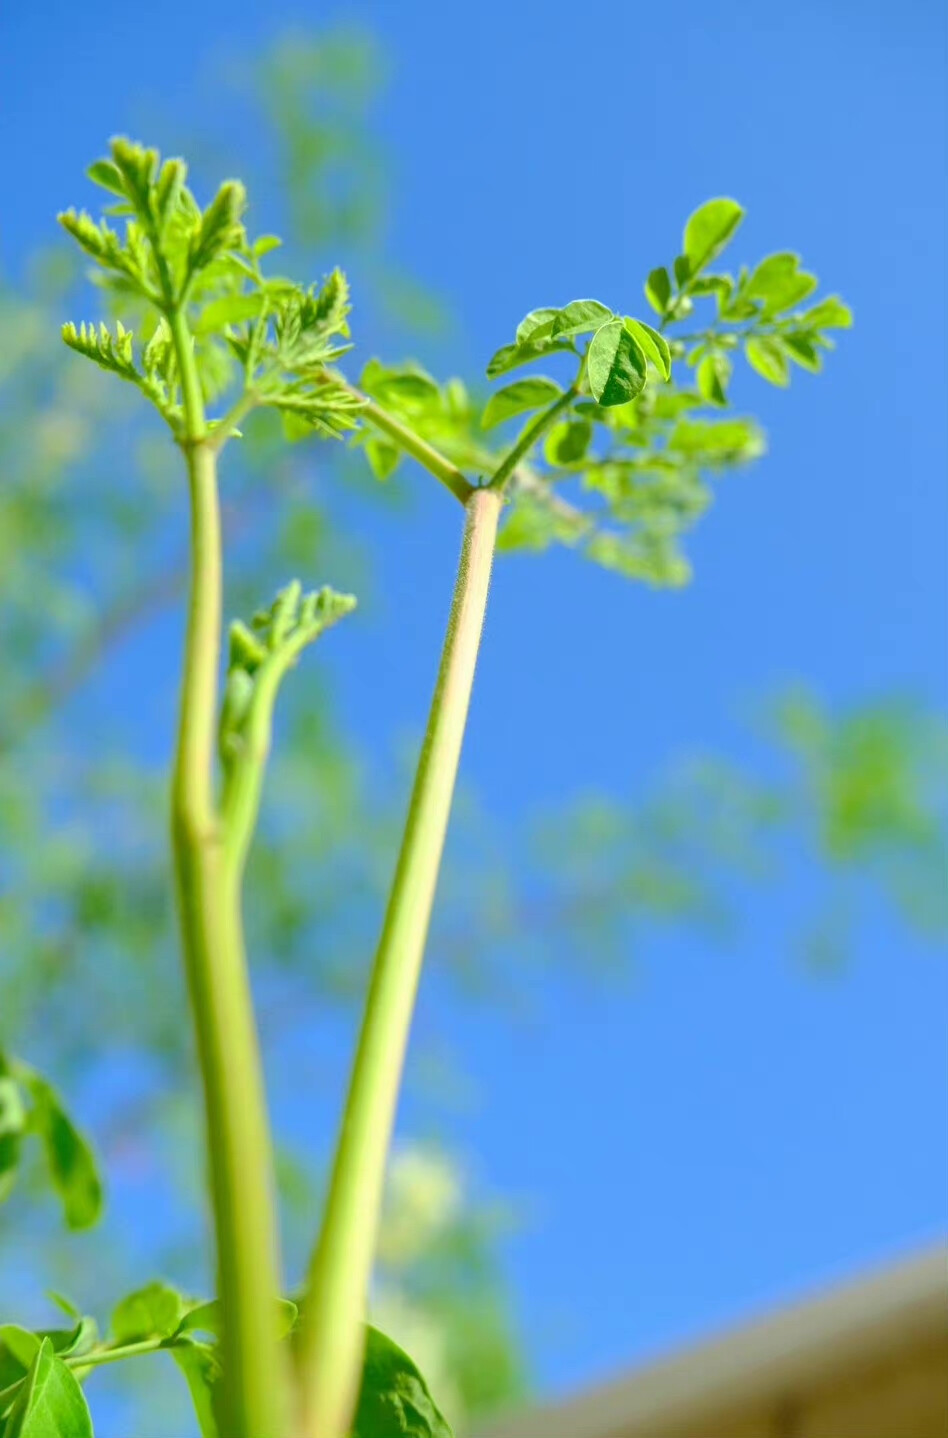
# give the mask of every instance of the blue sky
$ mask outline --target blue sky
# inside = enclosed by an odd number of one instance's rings
[[[409,0],[322,8],[318,21],[352,20],[378,31],[393,71],[377,116],[394,161],[390,254],[445,294],[459,319],[451,365],[474,374],[527,309],[585,294],[634,310],[648,269],[673,257],[684,215],[710,194],[732,194],[748,207],[737,258],[793,246],[858,318],[818,380],[798,372],[788,394],[741,377],[736,398],[763,419],[772,452],[753,472],[729,480],[690,546],[697,580],[682,594],[649,593],[562,555],[507,560],[498,568],[464,771],[498,819],[514,824],[531,806],[592,788],[636,794],[676,752],[702,745],[742,755],[741,707],[787,678],[806,677],[835,705],[901,689],[945,706],[945,43],[943,6],[933,3],[680,4],[673,9],[606,0],[584,12],[560,1],[484,0],[469,8]],[[945,965],[882,919],[868,927],[845,976],[818,984],[791,965],[780,935],[795,903],[749,896],[741,943],[725,954],[668,941],[648,956],[637,984],[617,995],[551,993],[535,1025],[483,1032],[459,1019],[457,1035],[480,1095],[460,1134],[490,1186],[526,1198],[531,1219],[511,1245],[509,1260],[541,1382],[568,1388],[665,1343],[933,1237],[946,1223]],[[94,1],[7,9],[0,23],[4,187],[19,203],[0,217],[0,258],[6,270],[51,236],[51,216],[80,192],[77,179],[111,132],[135,128],[148,107],[201,116],[200,80],[222,48],[238,54],[313,16],[312,6],[168,0],[156,11]],[[343,711],[363,739],[379,749],[421,728],[455,554],[456,516],[440,493],[426,494],[412,522],[370,520],[380,557],[378,615],[351,640],[340,675]],[[395,620],[414,642],[394,647]]]

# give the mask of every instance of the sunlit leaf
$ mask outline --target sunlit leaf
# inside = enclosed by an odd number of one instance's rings
[[[596,332],[590,345],[587,357],[587,374],[591,392],[600,405],[607,407],[623,404],[634,398],[644,387],[647,375],[647,357],[620,318],[608,323]]]
[[[594,331],[613,317],[613,311],[598,301],[590,299],[580,299],[570,303],[557,313],[552,323],[551,339],[564,338]]]
[[[643,321],[627,317],[625,323],[627,329],[647,358],[658,370],[666,381],[671,377],[671,356],[668,342],[662,334]]]
[[[695,276],[721,252],[733,236],[744,216],[743,208],[734,200],[727,198],[716,198],[705,203],[690,216],[684,228],[683,251],[688,263],[688,278]]]

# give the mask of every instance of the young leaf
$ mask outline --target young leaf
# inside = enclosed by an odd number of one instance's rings
[[[52,1344],[48,1338],[40,1344],[4,1429],[4,1438],[93,1438],[91,1415],[79,1382],[67,1366],[55,1355]]]
[[[200,226],[191,244],[189,268],[193,272],[207,267],[211,262],[228,249],[238,245],[242,237],[240,218],[246,206],[246,193],[243,185],[238,181],[225,181],[202,217]]]
[[[687,285],[692,275],[691,263],[687,255],[682,254],[675,258],[673,269],[676,284],[681,288]],[[680,306],[676,306],[675,314],[678,319],[682,313]]]
[[[696,382],[701,395],[710,403],[720,406],[727,405],[727,387],[731,374],[731,364],[726,355],[717,352],[706,355],[698,365],[696,373]]]
[[[367,1326],[366,1349],[360,1393],[351,1438],[453,1438],[452,1430],[437,1407],[420,1372],[408,1354],[378,1329]]]
[[[517,327],[515,338],[516,345],[520,346],[539,337],[548,335],[552,328],[552,324],[561,311],[555,308],[545,307],[534,310],[527,314]]]
[[[176,1290],[160,1282],[154,1282],[125,1297],[114,1310],[111,1322],[111,1332],[115,1343],[124,1344],[150,1338],[168,1339],[176,1332],[184,1315],[184,1299]]]
[[[836,296],[829,296],[801,316],[808,326],[818,329],[851,327],[853,320],[852,313],[848,306]]]
[[[375,477],[381,481],[387,480],[397,467],[403,454],[397,446],[383,439],[371,437],[365,441],[364,448],[365,455]]]
[[[103,322],[97,327],[93,324],[81,324],[78,329],[75,324],[68,322],[61,327],[62,338],[68,346],[96,363],[104,369],[112,371],[127,381],[140,384],[141,378],[133,361],[133,335],[117,321],[114,337]]]
[[[625,326],[640,348],[667,381],[671,374],[671,356],[669,346],[664,336],[645,322],[626,317]]]
[[[601,406],[608,407],[624,404],[634,398],[644,388],[647,374],[646,356],[620,318],[602,326],[593,337],[587,354],[587,374],[591,392]]]
[[[754,370],[771,383],[784,388],[789,382],[789,374],[787,360],[781,345],[774,339],[767,337],[750,337],[745,342],[745,354],[748,362]]]
[[[151,206],[152,193],[158,162],[157,150],[148,149],[124,137],[116,137],[111,143],[112,156],[115,168],[120,174],[124,193],[141,220],[148,222],[154,217]]]
[[[810,338],[804,335],[793,333],[783,333],[781,337],[784,350],[788,358],[809,371],[814,373],[819,372],[822,366],[822,357],[820,351]]]
[[[42,1329],[38,1336],[50,1340],[56,1353],[61,1356],[76,1354],[81,1355],[88,1352],[98,1341],[98,1327],[95,1319],[89,1316],[79,1316],[74,1326],[69,1329]]]
[[[799,269],[799,256],[791,252],[781,252],[768,257],[757,266],[744,287],[743,292],[747,298],[763,300],[764,314],[776,314],[790,308],[808,296],[817,287],[816,277]]]
[[[667,310],[672,291],[671,282],[667,269],[663,267],[658,267],[650,272],[645,285],[645,295],[650,305],[660,316],[664,316]]]
[[[558,312],[552,324],[551,339],[571,337],[580,334],[594,331],[614,317],[613,311],[596,300],[588,299],[580,299],[570,303]]]
[[[89,178],[96,184],[110,192],[123,198],[127,197],[124,177],[118,167],[112,160],[102,159],[93,163],[86,172]]]
[[[728,198],[716,198],[705,203],[688,218],[684,231],[683,248],[689,269],[689,279],[694,277],[722,251],[732,237],[744,217],[744,209],[735,201]]]
[[[482,429],[487,430],[512,417],[548,404],[557,399],[562,393],[561,387],[550,379],[539,377],[514,382],[492,395],[485,406],[481,420]]]

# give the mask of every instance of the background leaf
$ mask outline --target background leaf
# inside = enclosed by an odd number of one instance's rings
[[[732,198],[716,198],[705,203],[690,216],[684,228],[683,249],[689,265],[689,277],[695,276],[721,252],[732,237],[744,216],[743,208]]]
[[[111,1332],[115,1343],[124,1344],[150,1338],[169,1338],[176,1332],[184,1315],[185,1304],[181,1294],[173,1288],[160,1282],[154,1282],[126,1296],[115,1308],[111,1322]]]
[[[745,355],[752,368],[772,384],[782,387],[789,383],[789,374],[787,360],[779,341],[768,337],[750,337],[745,343]]]
[[[55,1089],[35,1071],[24,1066],[22,1072],[23,1082],[33,1101],[30,1122],[43,1141],[53,1183],[62,1201],[65,1219],[69,1228],[82,1229],[95,1225],[102,1213],[103,1191],[94,1154],[90,1146],[68,1116]]]
[[[481,420],[482,429],[487,430],[519,414],[542,407],[556,400],[562,393],[561,387],[550,379],[539,377],[514,382],[493,394],[484,409]]]

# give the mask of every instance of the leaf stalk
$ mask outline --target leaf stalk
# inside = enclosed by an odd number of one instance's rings
[[[298,1379],[301,1410],[301,1438],[345,1438],[356,1398],[363,1354],[365,1310],[383,1194],[384,1177],[405,1054],[456,779],[486,607],[502,496],[482,487],[470,493],[459,565],[440,667],[369,990],[321,1231],[311,1262],[298,1349]]]

